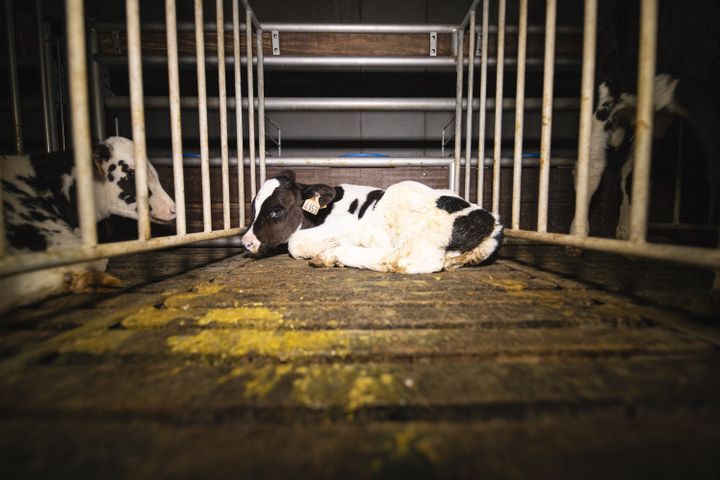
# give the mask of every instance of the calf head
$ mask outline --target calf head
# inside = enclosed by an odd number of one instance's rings
[[[303,211],[303,204],[308,199],[316,198],[321,209],[325,207],[332,202],[336,195],[336,189],[324,184],[304,185],[296,182],[295,172],[287,170],[275,177],[266,181],[259,190],[252,202],[252,217],[250,226],[242,238],[242,244],[251,253],[262,256],[274,248],[287,243],[291,235],[299,229],[312,227],[316,225],[321,215],[314,215]]]
[[[135,178],[135,163],[133,145],[131,140],[121,137],[110,137],[93,150],[93,161],[96,172],[94,184],[97,219],[105,218],[112,214],[134,219],[137,219],[137,208]],[[168,223],[176,218],[175,204],[172,198],[165,192],[160,183],[157,172],[148,160],[147,165],[147,176],[150,216],[152,221],[158,223]]]

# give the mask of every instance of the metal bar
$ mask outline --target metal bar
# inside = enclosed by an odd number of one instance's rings
[[[263,28],[259,21],[255,15],[250,5],[248,0],[241,0],[245,9],[247,14],[248,14],[251,21],[256,27],[256,29],[261,29]],[[251,31],[251,26],[249,22],[247,26],[248,31]]]
[[[340,23],[336,24],[328,23],[262,23],[263,30],[276,30],[282,33],[355,33],[359,34],[366,33],[394,33],[411,34],[415,33],[419,34],[428,33],[434,31],[447,34],[453,33],[459,26],[452,24],[366,24]]]
[[[589,205],[588,182],[592,116],[593,108],[596,35],[596,22],[597,0],[585,0],[583,47],[583,67],[581,83],[581,101],[578,160],[576,169],[576,192],[575,219],[576,230],[580,236],[585,236],[588,229],[588,215]]]
[[[654,222],[648,224],[648,228],[667,230],[677,230],[708,231],[716,231],[719,229],[718,225],[709,224],[709,223],[704,224],[692,223],[672,223]]]
[[[181,112],[180,103],[177,31],[176,26],[177,21],[176,14],[175,0],[165,0],[166,18],[166,29],[168,60],[168,75],[170,102],[170,119],[173,160],[173,173],[176,211],[176,231],[178,235],[185,235],[187,231],[186,217],[182,141]]]
[[[5,254],[5,244],[6,240],[5,233],[4,208],[2,186],[2,182],[0,181],[0,258],[2,258]],[[2,179],[2,170],[4,162],[0,161],[0,180]]]
[[[479,103],[478,144],[478,158],[483,160],[483,164],[485,156],[486,127],[487,91],[488,50],[488,43],[489,31],[488,27],[489,19],[489,0],[483,0],[482,14],[481,45],[481,75],[480,80]],[[484,165],[482,165],[478,168],[477,177],[477,204],[481,207],[483,206],[484,184]]]
[[[50,107],[50,122],[51,144],[51,151],[57,151],[60,147],[57,119],[57,100],[56,96],[57,82],[57,78],[54,72],[53,57],[53,43],[51,37],[50,25],[46,23],[43,27],[44,36],[43,53],[47,67],[46,72],[46,79],[48,86],[48,103]]]
[[[680,224],[680,220],[682,197],[682,179],[683,167],[684,127],[680,123],[678,137],[678,150],[676,160],[675,185],[673,212],[673,219],[672,223],[676,225]],[[710,213],[712,213],[712,203],[711,201],[709,208]],[[711,215],[707,222],[711,223]]]
[[[128,52],[129,62],[129,80],[131,103],[131,117],[135,162],[135,177],[138,223],[138,238],[145,241],[150,238],[150,222],[149,201],[147,181],[147,160],[143,98],[142,65],[139,8],[139,0],[126,0],[126,7]]]
[[[474,8],[478,4],[477,0],[473,4],[473,8],[470,9],[468,48],[468,57],[467,100],[466,104],[473,105],[474,75],[475,35],[474,33],[476,20],[476,13]],[[472,120],[473,112],[472,108],[466,108],[466,128],[465,157],[470,159],[472,148]],[[465,175],[464,196],[465,200],[470,200],[471,180],[471,169],[467,164],[464,171]]]
[[[203,4],[202,0],[195,0],[194,5],[196,30],[195,34],[197,65],[199,126],[201,157],[202,161],[201,166],[201,175],[203,210],[203,228],[206,233],[212,230],[210,181],[209,162],[207,103],[205,63],[204,33],[203,26]]]
[[[256,175],[255,142],[255,126],[254,103],[254,88],[253,69],[252,62],[247,62],[248,112],[248,137],[249,156],[251,160],[250,167],[250,194],[251,198],[255,197],[257,189]],[[252,43],[251,12],[246,9],[246,41],[247,57],[252,59]]]
[[[217,50],[218,58],[222,60],[218,63],[218,88],[220,104],[219,112],[221,153],[222,163],[221,171],[222,187],[223,221],[223,228],[227,230],[231,227],[230,212],[230,189],[229,185],[227,111],[226,73],[225,68],[225,43],[224,20],[223,0],[216,0],[217,45]]]
[[[21,112],[16,53],[15,31],[14,26],[14,16],[12,4],[12,0],[5,0],[6,26],[6,35],[8,59],[8,67],[12,108],[12,115],[14,132],[15,152],[20,155],[24,153]]]
[[[479,0],[473,0],[473,2],[469,8],[459,27],[460,30],[464,30],[468,26],[468,22],[471,22],[471,25],[469,29],[470,32],[474,32],[475,28],[471,21],[471,17],[474,16]]]
[[[85,247],[94,247],[97,243],[96,222],[92,174],[93,173],[88,96],[85,30],[83,0],[66,0],[66,20],[68,68],[68,72],[70,91],[70,103],[74,157],[76,172],[76,188],[77,192],[79,221],[82,243]]]
[[[233,38],[234,72],[235,94],[236,132],[237,158],[244,158],[243,131],[242,104],[241,73],[240,54],[240,24],[238,0],[233,0],[232,10],[233,24],[232,22]],[[239,219],[239,227],[244,227],[245,223],[245,207],[244,166],[238,162],[238,197]]]
[[[498,9],[498,27],[497,50],[497,61],[498,65],[496,73],[496,85],[494,135],[494,152],[493,156],[494,160],[493,175],[492,212],[499,215],[500,185],[500,173],[499,163],[501,155],[502,129],[502,109],[503,87],[504,65],[505,32],[506,0],[499,0]]]
[[[92,246],[85,246],[61,249],[9,256],[0,259],[0,278],[17,273],[64,265],[102,258],[117,256],[144,251],[148,251],[193,243],[201,241],[234,236],[242,232],[240,227],[228,230],[218,230],[210,232],[202,232],[163,237],[153,238],[146,241],[136,240],[109,243]]]
[[[103,141],[107,136],[106,131],[104,103],[102,81],[101,67],[95,56],[100,53],[99,42],[99,36],[96,29],[91,24],[90,29],[91,77],[92,120],[93,132],[93,140],[98,143]]]
[[[522,178],[522,160],[524,116],[525,74],[526,47],[527,45],[527,0],[520,0],[519,11],[518,56],[518,62],[516,92],[515,120],[514,131],[514,158],[511,220],[512,228],[516,229],[520,228],[520,217]]]
[[[44,126],[43,135],[45,151],[49,152],[53,151],[53,141],[51,129],[52,105],[50,102],[50,90],[47,58],[45,54],[45,26],[44,19],[43,0],[36,0],[36,17],[38,40],[38,51],[40,72],[42,105]]]
[[[464,36],[462,31],[458,30],[456,34],[458,48],[456,60],[457,64],[456,69],[456,98],[455,121],[455,129],[454,148],[455,164],[451,190],[454,190],[459,196],[460,190],[460,166],[462,135],[462,101],[463,73],[463,42]]]
[[[259,176],[260,174],[260,184],[264,183],[266,179],[266,151],[265,128],[265,109],[264,86],[264,72],[263,65],[264,61],[262,37],[263,30],[256,30],[257,54],[257,73],[258,95],[258,143],[260,167]]]
[[[554,70],[556,18],[557,5],[555,0],[547,0],[546,5],[545,46],[545,56],[544,63],[542,109],[541,120],[542,125],[541,132],[540,165],[538,195],[538,211],[537,228],[538,232],[546,232],[548,220],[549,186],[550,160],[552,126],[553,108]]]
[[[632,189],[632,200],[630,216],[630,241],[644,243],[646,239],[647,223],[647,215],[650,199],[650,176],[654,111],[653,98],[656,52],[657,22],[657,0],[641,0],[640,39],[639,50],[637,110],[635,126],[634,159]]]
[[[332,111],[336,110],[351,111],[456,111],[456,99],[452,98],[359,98],[349,97],[345,98],[325,97],[265,97],[265,111]],[[579,106],[578,98],[556,98],[552,105],[555,110],[577,110]],[[168,97],[152,96],[145,96],[145,108],[163,109],[168,108],[169,102]],[[110,109],[129,108],[129,97],[113,96],[105,98],[105,106]],[[537,110],[541,108],[543,103],[541,98],[525,98],[525,110]],[[181,100],[181,108],[197,108],[198,102],[197,97],[183,96]],[[220,107],[219,97],[208,97],[207,102],[208,109],[216,109]],[[503,110],[515,109],[515,98],[504,98],[502,105]],[[485,109],[495,109],[495,101],[491,98],[484,102]],[[472,106],[473,110],[478,110],[482,99],[473,99]],[[228,108],[235,108],[236,100],[229,97],[228,102]],[[248,108],[248,100],[243,98],[242,103],[243,108]],[[467,108],[467,103],[464,99],[462,105],[463,110]],[[258,100],[254,99],[254,106],[258,107]]]

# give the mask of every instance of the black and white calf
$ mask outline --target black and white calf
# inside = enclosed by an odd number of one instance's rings
[[[502,243],[503,226],[498,217],[458,197],[450,190],[436,190],[416,182],[408,181],[395,184],[382,191],[372,187],[343,184],[335,187],[320,184],[306,185],[296,182],[294,171],[286,171],[263,184],[252,204],[252,224],[242,238],[244,248],[257,255],[262,255],[280,245],[287,243],[289,252],[294,258],[310,258],[315,266],[345,266],[385,272],[427,273],[453,269],[486,261]]]
[[[78,218],[73,155],[71,151],[29,156],[1,156],[2,184],[7,253],[11,255],[81,244]],[[123,137],[110,137],[93,151],[95,216],[98,221],[113,215],[137,219],[133,142]],[[95,287],[119,285],[119,281],[106,273],[107,259],[15,275],[0,279],[0,311],[11,307],[29,303],[57,293],[89,291]],[[156,170],[148,163],[148,182],[151,219],[155,222],[166,223],[175,220],[175,204],[160,184]]]
[[[658,14],[657,59],[656,77],[654,82],[655,136],[660,137],[672,117],[684,117],[692,127],[705,153],[705,159],[687,159],[699,165],[704,161],[709,167],[710,188],[720,193],[720,137],[718,130],[720,123],[720,0],[695,0],[689,3],[676,0],[660,0]],[[635,120],[638,58],[639,4],[637,0],[605,0],[598,3],[597,75],[598,99],[592,122],[588,202],[598,187],[604,170],[609,162],[620,163],[622,201],[616,235],[620,239],[628,239],[631,197],[631,175],[633,167],[633,147]],[[571,233],[581,233],[573,221]]]

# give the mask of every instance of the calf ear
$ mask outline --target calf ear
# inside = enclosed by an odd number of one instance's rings
[[[280,173],[275,177],[274,178],[280,181],[281,184],[291,184],[295,183],[296,176],[294,171],[292,170],[285,170]]]
[[[336,192],[335,188],[327,185],[321,184],[317,184],[306,187],[303,191],[302,194],[302,199],[305,200],[314,196],[317,195],[319,196],[318,200],[321,208],[325,208],[336,196]]]
[[[92,156],[92,161],[95,169],[95,173],[100,175],[100,177],[104,177],[105,173],[104,172],[103,164],[111,158],[111,153],[110,148],[103,144],[100,144],[93,147]]]

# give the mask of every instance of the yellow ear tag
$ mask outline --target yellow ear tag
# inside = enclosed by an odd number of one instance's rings
[[[317,215],[318,211],[322,208],[319,202],[320,194],[316,193],[312,198],[308,198],[304,203],[302,207],[303,210],[308,212],[313,215]]]

